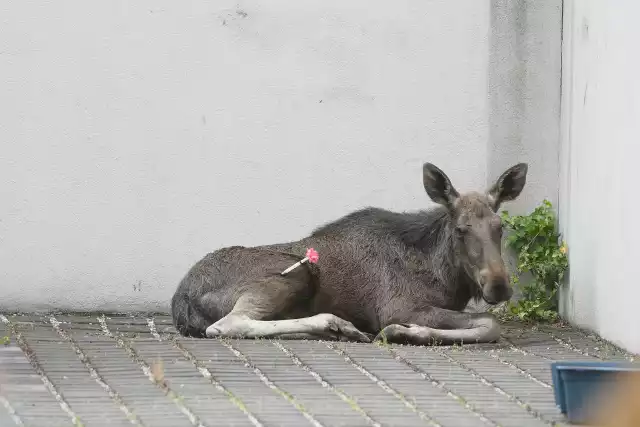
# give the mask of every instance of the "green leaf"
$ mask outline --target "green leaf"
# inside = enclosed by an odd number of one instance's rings
[[[568,257],[561,251],[562,239],[556,228],[556,219],[551,202],[546,199],[528,215],[509,216],[508,211],[502,211],[501,216],[509,234],[505,239],[506,247],[514,252],[516,259],[517,274],[513,275],[511,280],[513,285],[520,285],[520,276],[524,273],[530,273],[533,277],[533,281],[522,288],[522,299],[515,303],[511,303],[506,311],[515,317],[524,320],[550,321],[557,319],[557,291],[568,267]]]

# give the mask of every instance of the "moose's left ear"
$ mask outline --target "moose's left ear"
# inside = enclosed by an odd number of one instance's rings
[[[488,193],[493,203],[494,211],[497,211],[503,202],[513,200],[517,198],[525,186],[528,167],[527,163],[520,163],[510,168],[501,175],[493,186],[489,189]]]

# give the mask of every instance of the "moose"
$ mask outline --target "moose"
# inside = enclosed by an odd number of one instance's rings
[[[294,338],[336,339],[369,342],[373,339],[417,345],[492,342],[500,337],[500,325],[491,313],[472,313],[463,311],[472,299],[494,305],[511,299],[513,293],[501,252],[502,223],[498,211],[502,203],[518,198],[525,185],[528,167],[526,163],[520,163],[506,170],[487,191],[460,194],[443,171],[430,162],[423,165],[423,184],[428,196],[437,206],[419,212],[397,213],[369,206],[315,229],[309,237],[293,242],[253,247],[233,246],[219,249],[206,255],[193,266],[179,284],[171,302],[173,323],[180,335],[193,337]],[[280,273],[302,258],[309,247],[315,248],[320,255],[318,263],[305,263],[284,276]]]

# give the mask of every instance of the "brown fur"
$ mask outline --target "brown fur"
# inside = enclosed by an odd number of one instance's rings
[[[506,171],[486,193],[459,194],[445,174],[434,165],[428,163],[423,166],[423,181],[426,192],[441,207],[414,213],[396,213],[372,207],[360,210],[321,227],[305,238],[294,242],[250,248],[238,246],[220,249],[207,255],[192,267],[180,284],[172,300],[172,313],[175,326],[181,334],[193,336],[280,336],[294,334],[329,336],[368,341],[367,334],[380,334],[389,340],[421,343],[495,340],[500,332],[496,320],[488,314],[461,313],[472,298],[483,298],[491,304],[507,300],[513,295],[501,254],[502,223],[496,212],[502,202],[516,198],[522,190],[526,181],[527,165],[519,164]],[[314,247],[321,255],[317,265],[305,264],[283,277],[280,272],[303,257],[307,247]]]

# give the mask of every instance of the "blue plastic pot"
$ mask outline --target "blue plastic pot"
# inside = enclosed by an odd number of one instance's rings
[[[606,389],[614,385],[620,376],[634,372],[640,372],[640,366],[622,362],[603,362],[599,361],[579,362],[572,362],[558,361],[551,364],[555,401],[561,412],[566,416],[568,421],[573,424],[589,424],[593,423],[594,410],[600,409],[601,403],[601,398],[606,396]]]

